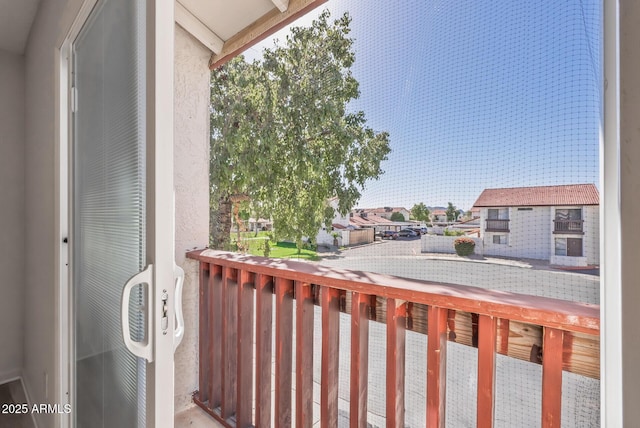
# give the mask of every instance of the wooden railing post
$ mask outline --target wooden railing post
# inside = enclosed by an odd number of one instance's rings
[[[339,363],[339,341],[340,333],[339,290],[328,287],[323,287],[321,291],[322,317],[322,350],[321,373],[321,428],[336,428],[338,423],[338,385]]]
[[[295,285],[296,289],[296,428],[312,427],[313,422],[313,374],[314,310],[312,290],[310,284],[298,281]]]
[[[368,316],[370,296],[355,292],[352,295],[351,320],[351,344],[350,399],[350,428],[367,428],[368,372],[369,321]]]
[[[198,399],[205,402],[209,401],[209,384],[211,376],[211,360],[212,356],[209,353],[211,349],[210,344],[211,338],[209,328],[209,312],[210,314],[209,301],[210,285],[209,278],[210,272],[208,263],[200,262],[199,265],[199,388]]]
[[[223,267],[222,300],[222,389],[221,418],[226,419],[235,414],[236,410],[237,388],[237,360],[238,356],[237,352],[238,330],[237,318],[238,298],[237,271],[227,267]]]
[[[561,426],[562,375],[563,337],[565,333],[561,330],[545,327],[543,339],[543,362],[542,385],[542,428],[552,428]]]
[[[292,423],[292,345],[293,339],[292,335],[293,327],[293,281],[279,277],[275,279],[276,299],[276,352],[275,385],[275,426],[278,428],[284,428],[291,427]]]
[[[253,337],[254,297],[253,274],[247,271],[243,270],[238,273],[238,296],[237,319],[238,328],[237,347],[237,356],[238,358],[237,369],[236,428],[243,428],[252,426],[253,395]]]
[[[209,374],[209,408],[214,409],[221,406],[222,398],[222,381],[223,375],[222,352],[221,352],[223,340],[225,334],[222,321],[223,317],[222,311],[223,303],[223,271],[222,266],[216,265],[211,265],[209,275],[209,301],[208,305],[209,311],[208,335],[210,336],[208,343],[209,348],[207,352],[211,367]]]
[[[427,422],[426,426],[429,428],[444,428],[446,420],[445,418],[446,378],[446,356],[447,334],[447,310],[439,307],[429,306],[428,311],[428,328],[427,363]]]
[[[255,281],[256,292],[256,395],[255,424],[257,428],[267,428],[271,426],[271,387],[272,365],[273,294],[272,292],[273,284],[273,278],[262,274],[258,274]]]
[[[405,330],[406,316],[406,303],[388,297],[386,300],[387,306],[386,318],[387,328],[386,355],[386,424],[387,428],[402,428],[404,425],[405,409],[405,358],[406,336]]]
[[[477,428],[489,428],[493,427],[493,423],[495,403],[494,397],[495,393],[495,355],[497,335],[497,319],[486,315],[480,315],[478,323],[478,356],[477,377],[478,381],[477,390]]]

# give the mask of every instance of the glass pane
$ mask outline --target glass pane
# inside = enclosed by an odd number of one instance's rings
[[[130,2],[126,0],[108,0],[100,3],[74,43],[74,83],[77,93],[77,105],[74,117],[73,172],[73,285],[75,320],[75,403],[77,427],[128,427],[145,426],[145,364],[125,349],[122,337],[120,314],[120,299],[124,283],[145,265],[145,174],[144,71],[144,2]],[[143,287],[137,287],[128,309],[133,325],[131,337],[140,341],[144,336],[144,317],[140,310],[145,291]]]
[[[566,239],[564,238],[556,238],[555,241],[555,255],[558,256],[566,256],[567,254],[567,246]]]

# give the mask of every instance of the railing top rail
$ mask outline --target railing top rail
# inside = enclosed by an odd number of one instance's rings
[[[487,289],[477,287],[412,279],[361,271],[340,269],[310,263],[253,256],[246,256],[234,253],[206,249],[187,253],[187,257],[200,261],[261,274],[388,298],[392,298],[450,309],[486,315],[575,332],[598,335],[600,328],[600,306],[596,305]]]

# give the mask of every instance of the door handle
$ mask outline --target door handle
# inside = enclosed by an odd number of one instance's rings
[[[174,333],[174,352],[180,344],[184,336],[185,329],[182,304],[182,296],[184,281],[184,270],[179,266],[174,264],[175,293],[174,299],[175,305],[176,327]]]
[[[152,333],[150,328],[147,328],[144,341],[138,342],[131,339],[130,334],[129,305],[131,292],[134,286],[142,284],[147,284],[147,290],[146,317],[147,325],[150,325],[153,289],[153,265],[149,264],[146,268],[129,279],[124,286],[121,299],[121,316],[122,332],[125,345],[130,352],[139,357],[145,359],[149,362],[153,362],[153,352]]]

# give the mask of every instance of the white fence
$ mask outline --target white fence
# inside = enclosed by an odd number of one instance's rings
[[[455,253],[454,242],[459,236],[448,236],[426,235],[422,235],[421,240],[421,253]],[[471,238],[475,243],[474,254],[483,255],[484,253],[484,249],[483,240],[480,238]]]

